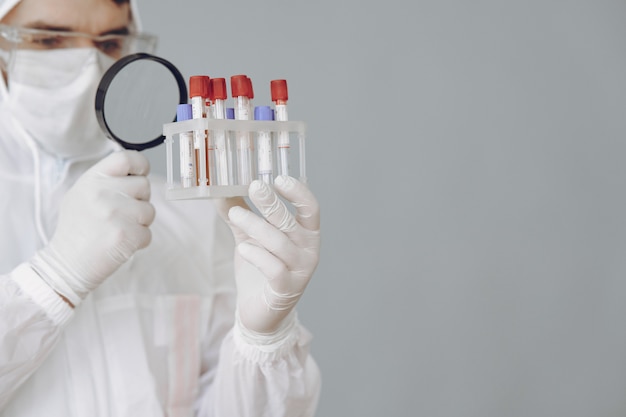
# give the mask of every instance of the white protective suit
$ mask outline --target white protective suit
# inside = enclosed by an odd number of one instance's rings
[[[44,243],[36,225],[38,221],[49,238],[54,230],[61,197],[83,172],[104,155],[82,160],[61,161],[40,149],[2,109],[7,92],[3,84],[0,88],[0,224],[0,397],[0,415],[13,417],[212,416],[252,416],[313,415],[319,394],[319,370],[309,354],[310,334],[295,321],[276,339],[265,345],[254,344],[235,322],[235,283],[233,277],[233,243],[231,231],[217,215],[213,205],[207,201],[166,202],[163,198],[163,182],[153,177],[152,201],[157,214],[152,227],[152,244],[139,251],[73,310],[35,275],[27,262]],[[18,1],[0,1],[0,18]]]

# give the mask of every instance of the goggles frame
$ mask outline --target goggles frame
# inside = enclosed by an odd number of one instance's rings
[[[5,49],[2,44],[9,43],[16,49],[46,50],[76,48],[81,46],[84,40],[90,40],[93,47],[114,58],[120,58],[127,55],[138,52],[152,53],[156,47],[157,36],[147,33],[136,33],[95,35],[79,32],[28,28],[3,24],[0,24],[0,48]]]

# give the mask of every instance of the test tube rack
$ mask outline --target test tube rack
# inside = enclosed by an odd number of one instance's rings
[[[277,148],[280,134],[284,141],[286,131],[289,137],[289,175],[298,178],[303,184],[307,182],[306,172],[305,149],[306,124],[301,121],[278,121],[217,119],[200,118],[163,124],[163,134],[165,138],[167,178],[165,194],[167,200],[204,199],[243,196],[247,196],[249,184],[241,183],[238,172],[237,136],[248,133],[252,144],[251,156],[256,168],[259,146],[258,139],[261,134],[270,133],[273,165],[273,179],[280,173],[279,169],[281,150]],[[182,186],[180,169],[180,134],[197,131],[206,131],[207,141],[199,147],[199,154],[208,156],[204,158],[196,158],[197,167],[195,172],[208,173],[205,177],[200,174],[197,178],[207,178],[204,184],[202,180],[190,186]],[[228,184],[219,184],[218,177],[214,172],[216,163],[215,139],[222,134],[226,141],[226,168],[222,164],[221,169],[228,170]],[[260,179],[256,169],[251,174],[251,179]]]

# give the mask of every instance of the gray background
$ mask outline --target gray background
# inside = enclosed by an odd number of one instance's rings
[[[403,1],[343,0],[193,1],[159,2],[139,0],[145,29],[160,35],[159,54],[175,63],[186,76],[204,74],[218,78],[246,72],[255,83],[256,105],[269,103],[268,80],[286,77],[290,88],[290,118],[308,122],[308,167],[310,183],[323,208],[323,259],[299,309],[302,321],[315,334],[312,351],[323,372],[323,389],[318,416],[626,416],[626,198],[626,3],[622,1]],[[156,171],[164,172],[164,148],[149,152]]]

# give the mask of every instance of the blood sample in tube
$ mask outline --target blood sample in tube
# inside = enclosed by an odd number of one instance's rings
[[[195,160],[197,185],[205,185],[209,183],[210,175],[210,167],[208,155],[208,132],[205,130],[194,130],[194,138]],[[209,85],[210,77],[203,75],[191,76],[189,82],[189,95],[191,102],[193,119],[199,119],[206,118],[205,102],[209,94]]]

